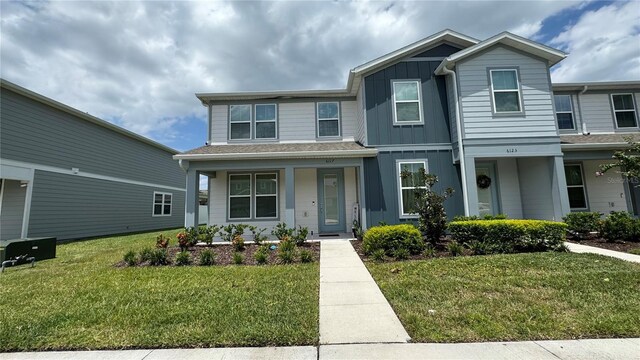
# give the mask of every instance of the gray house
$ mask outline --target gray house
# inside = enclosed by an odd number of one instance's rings
[[[0,111],[0,240],[47,236],[68,239],[177,227],[184,225],[184,209],[185,189],[184,172],[172,158],[176,151],[163,145],[1,79]]]
[[[186,224],[193,225],[198,217],[198,174],[209,175],[209,223],[249,222],[270,228],[280,221],[305,226],[317,233],[349,232],[353,221],[359,221],[365,228],[383,221],[390,224],[416,220],[410,206],[416,183],[399,175],[405,171],[416,173],[421,167],[440,178],[439,188],[451,187],[457,192],[446,204],[448,215],[478,215],[504,213],[513,218],[549,219],[558,220],[569,211],[637,211],[638,195],[615,171],[596,178],[598,165],[610,158],[614,150],[624,148],[623,136],[638,133],[637,103],[640,95],[640,81],[597,84],[551,84],[549,68],[568,56],[561,51],[506,32],[481,41],[448,29],[352,69],[345,89],[195,94],[209,113],[208,145],[174,156],[187,171]]]

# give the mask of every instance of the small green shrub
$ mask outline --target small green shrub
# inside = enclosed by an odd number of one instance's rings
[[[255,226],[249,226],[249,229],[252,233],[253,237],[253,241],[256,245],[261,246],[265,241],[269,240],[267,236],[262,234],[267,230],[265,228],[261,228],[259,229]]]
[[[552,250],[556,251],[560,249],[565,239],[566,223],[540,220],[470,220],[466,221],[451,222],[449,226],[453,239],[474,251],[488,254],[503,253],[514,253],[544,251]]]
[[[205,249],[200,253],[199,258],[199,265],[203,266],[207,266],[214,265],[215,263],[216,254],[213,250],[209,249]]]
[[[222,240],[229,242],[233,242],[234,238],[241,237],[243,236],[245,229],[249,228],[249,225],[240,223],[241,224],[229,224],[219,229],[219,234]]]
[[[169,244],[169,237],[167,237],[162,234],[161,234],[156,237],[156,248],[167,248]]]
[[[294,251],[296,246],[295,242],[294,241],[289,239],[290,240],[284,240],[280,241],[279,246],[279,250],[282,251]]]
[[[240,265],[244,263],[244,256],[239,252],[234,252],[233,257],[233,263],[237,265]]]
[[[209,226],[200,226],[198,229],[198,235],[197,237],[198,241],[205,243],[209,246],[213,241],[215,234],[219,231],[220,227],[220,226],[216,225],[213,225]]]
[[[619,241],[638,241],[640,237],[640,223],[638,220],[634,219],[632,215],[623,211],[613,211],[602,221],[600,231],[600,236],[609,242]]]
[[[186,227],[183,232],[186,234],[186,246],[188,247],[192,247],[196,245],[198,240],[199,233],[199,229],[196,227]]]
[[[436,255],[436,250],[434,246],[430,244],[427,244],[423,252],[424,255],[428,257],[435,257]]]
[[[447,243],[447,249],[452,256],[459,256],[463,254],[464,249],[462,245],[455,241],[454,241]]]
[[[262,246],[254,253],[254,258],[257,264],[262,265],[267,263],[268,257],[268,247]]]
[[[145,248],[141,250],[139,255],[140,261],[141,262],[148,262],[151,260],[152,252],[153,250],[149,248]]]
[[[241,235],[235,234],[231,242],[236,252],[245,250],[245,244],[244,237]]]
[[[286,223],[282,222],[277,224],[272,231],[272,235],[276,236],[278,240],[286,240],[291,238],[292,237],[295,230],[287,227]]]
[[[278,256],[282,263],[288,264],[293,262],[295,258],[295,248],[296,248],[294,240],[284,240],[280,242]]]
[[[299,226],[297,231],[295,232],[293,236],[293,240],[295,241],[296,245],[300,246],[304,244],[307,239],[309,231],[307,227],[305,227]]]
[[[136,253],[133,251],[129,251],[124,255],[123,259],[125,263],[129,266],[134,266],[137,264],[137,260]]]
[[[423,250],[425,245],[421,233],[415,226],[408,224],[391,225],[373,227],[366,231],[363,241],[363,249],[366,255],[370,255],[375,251],[379,249],[384,250],[387,255],[394,256],[394,252],[398,249],[405,249],[411,254],[418,254]]]
[[[410,255],[408,250],[404,248],[399,248],[394,251],[393,255],[396,260],[405,260],[409,258],[409,254]]]
[[[637,249],[633,249],[629,250],[629,253],[636,255],[640,255],[640,248],[635,248]]]
[[[176,254],[175,263],[178,266],[186,266],[191,264],[192,262],[191,254],[187,251],[181,251]]]
[[[166,249],[158,248],[160,249],[155,249],[151,251],[149,261],[150,265],[155,266],[167,265],[168,263],[168,254]]]
[[[568,230],[572,233],[577,237],[581,239],[588,235],[591,232],[597,231],[600,223],[601,214],[597,212],[574,212],[566,215],[562,220],[568,225]]]
[[[497,215],[485,214],[487,215],[480,216],[476,215],[470,216],[455,216],[452,221],[463,221],[482,220],[500,220],[507,219],[507,215],[503,214],[495,214]]]
[[[385,253],[384,249],[375,249],[371,254],[371,258],[375,261],[379,262],[383,262],[385,259]]]
[[[302,250],[299,255],[301,263],[310,263],[314,261],[314,258],[312,252],[308,250]]]

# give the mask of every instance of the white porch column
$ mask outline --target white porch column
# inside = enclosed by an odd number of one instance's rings
[[[554,216],[554,220],[561,221],[563,216],[564,216],[570,212],[570,208],[564,166],[563,156],[556,156],[551,158],[550,157],[551,167],[551,176],[552,174],[551,183],[551,189],[553,202]]]
[[[359,195],[360,217],[360,225],[363,231],[367,229],[366,214],[365,182],[364,169],[363,160],[357,168],[358,172],[358,179]]]
[[[467,188],[462,190],[466,192],[466,194],[468,201],[468,214],[464,215],[470,216],[479,215],[478,197],[476,181],[476,172],[475,157],[465,157],[465,164],[466,184]]]
[[[198,226],[199,214],[199,172],[192,169],[188,169],[186,176],[186,183],[185,206],[185,227],[194,227]]]
[[[287,166],[289,167],[285,167],[285,207],[284,222],[291,228],[296,226],[295,221],[295,169],[291,166]]]

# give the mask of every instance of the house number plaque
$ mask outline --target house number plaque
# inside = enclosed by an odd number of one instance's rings
[[[505,151],[508,153],[517,153],[518,151],[518,149],[516,148],[509,148]]]

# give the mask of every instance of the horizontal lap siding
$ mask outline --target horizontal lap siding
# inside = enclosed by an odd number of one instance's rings
[[[518,177],[520,186],[523,216],[526,219],[537,219],[554,220],[554,215],[551,181],[551,167],[549,158],[539,157],[533,158],[517,158]]]
[[[357,105],[356,101],[341,101],[342,129],[342,138],[348,138],[355,139],[357,132],[358,125],[357,122]]]
[[[280,140],[316,140],[316,126],[315,103],[311,102],[302,102],[300,103],[283,103],[279,104],[279,132]]]
[[[179,227],[184,224],[184,192],[144,186],[41,171],[35,171],[28,237],[54,236],[60,239],[80,238],[120,233],[144,231],[166,228]],[[154,191],[173,193],[172,216],[152,217]]]
[[[604,176],[596,176],[595,173],[600,170],[600,165],[610,163],[607,161],[591,160],[582,162],[583,168],[583,172],[589,207],[590,211],[600,212],[606,214],[612,211],[628,211],[625,190],[626,183],[621,174],[611,171],[607,172]]]
[[[211,137],[213,143],[223,143],[227,141],[228,135],[228,126],[227,122],[228,116],[228,105],[212,105],[211,120],[212,124],[211,129],[212,132]]]
[[[364,158],[365,188],[368,226],[375,226],[381,221],[391,224],[409,221],[399,218],[399,206],[398,175],[396,165],[396,160],[403,159],[413,159],[420,160],[427,159],[429,172],[438,176],[439,182],[436,186],[437,192],[449,187],[453,188],[455,192],[452,198],[445,202],[445,208],[450,219],[455,215],[464,215],[460,178],[456,167],[452,165],[452,156],[451,151],[399,151],[397,152],[380,152],[376,158]]]
[[[41,103],[3,88],[0,99],[2,116],[0,136],[0,155],[5,159],[45,165],[66,169],[77,168],[82,172],[91,173],[183,188],[185,183],[184,173],[170,153]]]
[[[496,47],[458,65],[458,73],[460,85],[461,101],[464,123],[464,133],[466,139],[499,138],[545,136],[557,136],[557,130],[553,108],[547,66],[545,62],[502,47]],[[521,86],[524,116],[496,116],[492,115],[490,84],[488,76],[488,68],[498,68],[501,67],[510,68],[518,66]]]
[[[580,95],[580,102],[583,120],[586,123],[587,131],[594,133],[604,132],[609,133],[614,131],[614,122],[612,108],[609,94],[590,94],[586,94]]]

